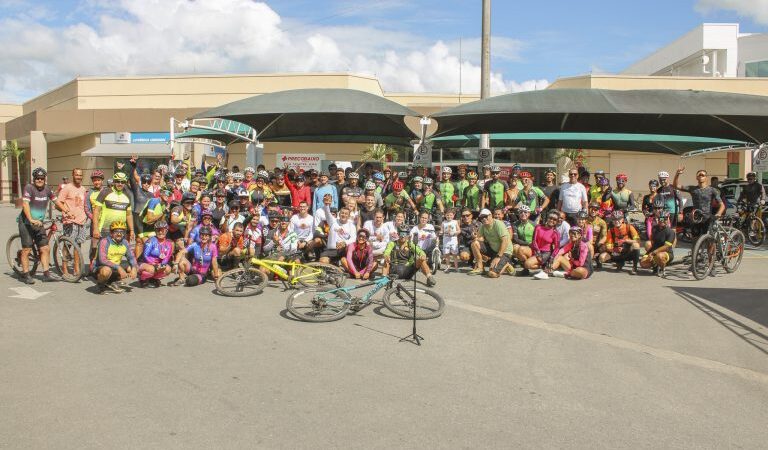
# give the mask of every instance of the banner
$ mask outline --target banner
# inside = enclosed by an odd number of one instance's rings
[[[283,168],[287,165],[290,168],[306,171],[311,169],[319,171],[321,170],[321,163],[325,158],[325,154],[292,153],[288,154],[278,153],[276,156],[276,163],[275,167]]]

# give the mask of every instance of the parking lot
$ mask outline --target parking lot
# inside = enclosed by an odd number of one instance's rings
[[[126,294],[97,295],[87,289],[91,283],[37,283],[30,290],[11,276],[4,256],[0,268],[0,447],[17,448],[394,448],[562,447],[577,448],[764,448],[768,437],[765,414],[768,397],[768,250],[748,250],[739,271],[697,282],[678,267],[667,280],[647,274],[635,276],[606,270],[583,282],[506,277],[496,280],[440,273],[436,289],[448,303],[444,316],[417,324],[425,340],[420,347],[399,340],[410,333],[411,322],[391,316],[379,303],[334,323],[314,324],[297,321],[285,312],[286,291],[274,285],[257,297],[234,299],[214,295],[212,283],[193,288],[134,289]],[[5,237],[14,232],[13,208],[1,207],[0,230]]]

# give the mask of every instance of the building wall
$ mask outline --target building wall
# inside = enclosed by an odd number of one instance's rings
[[[743,77],[746,75],[745,70],[745,63],[764,61],[768,61],[768,34],[751,34],[739,38],[739,53],[738,76]]]

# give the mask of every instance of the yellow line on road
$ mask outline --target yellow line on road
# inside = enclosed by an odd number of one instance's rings
[[[735,375],[748,380],[768,384],[768,374],[728,364],[713,360],[649,346],[606,335],[579,329],[560,324],[546,322],[541,320],[473,305],[458,301],[447,301],[449,305],[465,310],[500,319],[520,325],[569,336],[575,336],[593,342],[608,345],[613,347],[650,355],[662,359],[725,374]]]

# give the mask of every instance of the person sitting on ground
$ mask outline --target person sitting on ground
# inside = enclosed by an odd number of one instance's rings
[[[338,218],[334,217],[330,209],[329,205],[325,205],[324,208],[329,228],[326,248],[320,256],[319,261],[325,263],[331,263],[336,264],[342,258],[346,256],[346,246],[354,242],[356,238],[356,229],[355,224],[349,219],[349,210],[345,208],[341,208],[338,214]]]
[[[167,238],[168,230],[168,224],[163,218],[154,223],[154,233],[145,243],[141,257],[141,261],[138,268],[138,272],[140,287],[146,287],[149,283],[154,287],[159,287],[162,279],[171,273],[173,269],[171,263],[174,245],[172,241]]]
[[[290,228],[290,216],[284,215],[282,216],[277,216],[278,224],[276,227],[270,229],[265,237],[263,248],[264,253],[269,255],[268,258],[273,260],[284,261],[290,260],[299,261],[298,246],[298,236]],[[273,225],[272,217],[270,217],[270,226]]]
[[[507,272],[514,273],[510,263],[513,252],[513,247],[511,237],[507,228],[502,221],[493,218],[491,211],[487,209],[480,210],[479,218],[481,225],[477,232],[477,239],[472,243],[471,248],[474,256],[475,266],[473,270],[469,272],[470,276],[484,273],[484,257],[490,259],[488,277],[493,278],[498,278],[500,274]]]
[[[430,223],[431,217],[430,213],[428,211],[420,212],[419,221],[411,230],[412,239],[415,235],[418,245],[428,256],[433,251],[437,243],[437,235],[434,226]]]
[[[531,212],[530,208],[526,205],[520,205],[517,210],[518,219],[512,226],[513,253],[520,264],[524,264],[533,254],[531,247],[536,226],[534,222],[530,220]]]
[[[633,225],[625,223],[624,214],[620,211],[615,211],[613,215],[613,226],[608,229],[605,248],[606,252],[600,255],[601,264],[610,261],[615,262],[617,270],[621,271],[626,261],[631,260],[633,263],[633,268],[629,273],[634,276],[637,272],[637,267],[639,262],[640,242],[639,234]]]
[[[556,227],[559,221],[559,212],[554,210],[550,210],[544,223],[540,224],[535,227],[533,239],[531,244],[532,256],[525,261],[523,275],[529,274],[531,270],[541,269],[541,273],[545,274],[549,271],[551,271],[550,266],[553,262],[552,257],[558,252],[559,248],[560,237],[557,231]],[[541,279],[546,277],[542,274]]]
[[[640,261],[640,266],[645,269],[653,268],[653,272],[661,277],[665,277],[665,271],[666,267],[674,258],[673,250],[676,240],[676,235],[669,222],[670,214],[668,211],[662,211],[653,229],[651,237],[651,244],[646,253]]]
[[[240,259],[245,253],[244,227],[242,223],[236,223],[231,231],[221,234],[217,242],[219,255],[220,267],[224,270],[228,270],[234,268]]]
[[[473,264],[473,257],[471,247],[477,235],[477,230],[480,226],[478,222],[474,220],[473,212],[467,208],[463,208],[461,211],[461,218],[459,228],[460,232],[459,237],[459,257],[462,262]]]
[[[199,242],[195,242],[188,246],[178,253],[174,263],[178,266],[179,277],[168,285],[173,286],[178,286],[183,281],[186,286],[195,286],[204,283],[209,273],[215,279],[220,276],[220,271],[217,260],[218,256],[218,249],[216,245],[211,242],[212,230],[208,227],[202,227],[199,231]]]
[[[561,247],[555,256],[552,266],[552,275],[558,277],[562,277],[580,280],[589,278],[592,273],[591,256],[588,244],[582,239],[582,228],[575,226],[569,229],[569,240],[565,246]]]
[[[397,275],[398,279],[408,280],[412,278],[419,269],[427,278],[427,286],[434,286],[436,283],[428,266],[426,254],[415,244],[410,240],[410,229],[406,226],[401,226],[398,230],[398,239],[389,243],[384,253],[384,265],[382,271],[383,275],[387,275],[393,273]]]
[[[369,233],[367,229],[363,228],[357,232],[357,240],[351,244],[347,245],[346,257],[341,259],[341,263],[344,268],[353,278],[357,279],[368,280],[377,267],[377,263],[374,258],[372,247],[369,242]]]
[[[582,239],[588,246],[590,251],[590,255],[594,255],[593,238],[593,230],[591,225],[587,221],[589,216],[587,210],[582,210],[577,213],[577,225],[581,230]]]
[[[124,292],[124,280],[136,278],[137,272],[137,262],[128,242],[125,238],[127,227],[126,223],[122,221],[113,221],[109,227],[109,235],[100,238],[96,258],[92,263],[91,273],[95,273],[97,288],[100,294],[107,292],[120,293]],[[127,259],[127,265],[123,264],[123,259]]]

